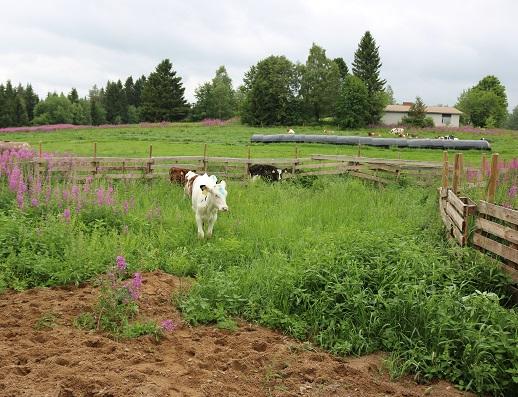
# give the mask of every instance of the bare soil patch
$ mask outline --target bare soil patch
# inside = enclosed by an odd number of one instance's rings
[[[415,397],[420,396],[442,397],[469,396],[443,381],[427,385],[417,385],[410,376],[392,382],[382,365],[383,355],[377,354],[356,358],[341,359],[281,334],[252,324],[240,323],[237,331],[231,332],[211,326],[191,327],[183,322],[181,315],[171,304],[172,293],[188,285],[188,281],[159,272],[145,273],[140,317],[160,321],[171,317],[180,327],[157,344],[148,336],[133,340],[115,341],[102,335],[77,329],[72,324],[74,317],[90,308],[97,296],[97,291],[92,286],[29,290],[21,293],[10,292],[0,296],[0,396],[50,396],[54,397],[101,396],[105,397],[162,396],[211,396],[218,397],[241,396],[253,397],[266,396],[352,396],[356,397],[385,396]]]

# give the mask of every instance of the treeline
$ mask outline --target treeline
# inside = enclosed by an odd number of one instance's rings
[[[283,56],[271,56],[260,61],[246,72],[241,86],[235,89],[224,65],[218,68],[213,79],[200,85],[195,91],[195,104],[190,104],[185,100],[183,83],[168,59],[163,60],[149,76],[143,75],[135,80],[130,76],[123,81],[108,81],[105,87],[93,87],[86,97],[80,98],[74,88],[67,94],[49,93],[46,98],[40,100],[30,85],[13,87],[10,81],[0,85],[0,127],[67,123],[87,125],[113,124],[188,120],[195,121],[207,118],[227,119],[239,115],[244,123],[256,126],[312,124],[331,122],[342,128],[357,128],[379,123],[385,106],[395,102],[392,89],[380,76],[381,64],[379,48],[368,30],[360,40],[350,70],[342,57],[329,58],[323,48],[313,43],[305,63],[295,63]],[[495,76],[487,76],[475,86],[461,94],[456,107],[463,112],[461,122],[480,127],[503,127],[518,129],[518,107],[508,116],[505,88]],[[426,126],[432,121],[425,118],[425,106],[419,97],[405,122],[418,126]]]
[[[128,77],[123,84],[120,80],[116,81],[108,81],[105,87],[99,88],[94,85],[87,97],[80,98],[75,87],[67,94],[49,93],[45,99],[38,98],[30,85],[13,88],[10,80],[4,85],[0,83],[0,128],[32,125],[57,124],[97,125],[106,124],[137,123],[141,121],[157,122],[162,121],[175,121],[185,119],[189,113],[190,108],[184,97],[184,89],[180,79],[172,69],[172,63],[166,59],[160,63],[148,77],[142,76],[134,81],[132,76]]]

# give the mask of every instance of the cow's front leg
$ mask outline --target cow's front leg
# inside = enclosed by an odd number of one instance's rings
[[[213,228],[215,223],[217,219],[217,213],[214,214],[214,215],[209,218],[208,222],[207,235],[208,237],[212,237],[213,232]]]
[[[196,215],[196,221],[198,232],[198,237],[201,239],[205,238],[204,237],[203,225],[203,221],[201,217],[197,212]]]

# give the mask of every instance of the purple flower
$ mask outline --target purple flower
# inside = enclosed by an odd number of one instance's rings
[[[513,185],[509,188],[508,193],[508,197],[511,198],[515,198],[517,195],[518,191],[518,187],[517,185]]]
[[[31,203],[31,205],[35,207],[39,205],[39,202],[37,198],[32,198]]]
[[[129,203],[126,199],[124,202],[123,200],[123,210],[125,214],[128,214],[129,210]]]
[[[140,287],[141,289],[142,283],[142,278],[141,273],[137,272],[136,272],[133,277],[130,283],[127,283],[126,286],[133,300],[137,300],[140,298],[141,294]]]
[[[63,211],[63,216],[65,220],[67,223],[70,222],[71,214],[71,212],[69,208],[65,208],[64,213]]]
[[[175,330],[178,327],[173,322],[171,319],[165,319],[167,320],[163,320],[160,324],[160,328],[164,331],[167,332],[171,332]]]
[[[102,206],[103,205],[104,193],[104,189],[101,187],[97,189],[96,194],[97,198],[97,202],[98,206]]]
[[[123,256],[117,256],[116,260],[117,268],[120,270],[126,270],[127,266],[125,259]]]

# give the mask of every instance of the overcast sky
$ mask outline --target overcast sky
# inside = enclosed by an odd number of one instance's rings
[[[250,66],[270,55],[284,55],[293,61],[305,62],[309,49],[314,42],[326,49],[328,58],[343,57],[350,68],[360,37],[369,29],[379,46],[382,63],[381,74],[394,89],[396,101],[412,100],[419,94],[428,105],[441,104],[454,105],[459,94],[488,74],[495,74],[506,87],[510,108],[518,106],[518,0],[475,1],[339,0],[298,1],[264,0],[257,1],[163,0],[66,0],[14,1],[0,0],[1,19],[0,32],[0,82],[31,83],[38,94],[43,95],[48,91],[69,92],[71,87],[76,87],[81,95],[86,95],[93,84],[104,86],[107,80],[124,79],[128,76],[148,75],[162,59],[169,58],[186,87],[186,98],[192,102],[195,87],[212,78],[218,65],[225,65],[236,87],[241,84],[243,76]]]

